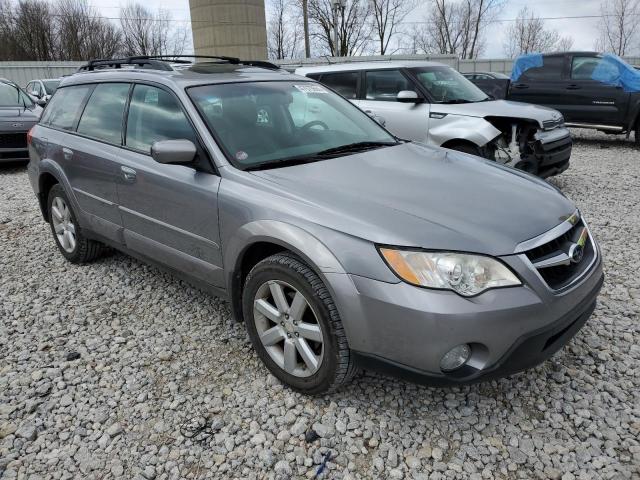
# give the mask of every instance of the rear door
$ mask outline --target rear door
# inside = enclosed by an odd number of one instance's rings
[[[596,55],[573,55],[571,59],[570,78],[566,86],[567,90],[565,112],[565,119],[570,122],[606,125],[623,125],[629,101],[629,94],[620,87],[609,85],[592,79],[593,72],[601,63],[601,58]]]
[[[127,247],[176,270],[215,286],[224,286],[218,224],[217,196],[221,178],[217,175],[200,169],[196,165],[162,164],[156,162],[150,155],[151,145],[156,141],[170,139],[186,139],[192,141],[198,148],[200,158],[209,161],[195,131],[183,110],[179,101],[172,92],[154,85],[136,84],[133,90],[127,116],[125,142],[125,147],[119,160],[118,173],[118,195],[124,227],[124,235]]]
[[[543,57],[543,66],[531,68],[524,71],[518,79],[511,82],[509,93],[509,100],[519,101],[529,103],[548,106],[560,110],[563,114],[565,113],[566,95],[571,93],[566,87],[568,83],[566,78],[567,60],[566,55],[549,55]]]
[[[105,83],[97,85],[80,85],[60,88],[55,94],[46,110],[42,120],[43,124],[53,129],[47,135],[49,143],[49,157],[61,166],[70,184],[81,211],[82,220],[88,223],[92,230],[114,241],[120,241],[121,220],[117,205],[116,179],[122,134],[123,115],[130,85],[123,83]]]
[[[355,102],[364,111],[372,112],[384,119],[386,129],[398,137],[409,140],[427,142],[428,134],[429,104],[425,103],[419,89],[414,84],[412,79],[399,69],[386,69],[364,71],[363,97]],[[423,99],[422,103],[406,103],[398,102],[396,98],[398,93],[404,90],[414,91]]]

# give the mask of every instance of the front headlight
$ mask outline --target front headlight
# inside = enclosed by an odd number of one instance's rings
[[[488,289],[521,285],[520,281],[511,270],[498,260],[486,256],[447,252],[433,252],[414,250],[403,250],[384,247],[380,247],[379,251],[389,266],[402,280],[413,285],[437,289],[446,289],[451,290],[463,296],[474,296]]]

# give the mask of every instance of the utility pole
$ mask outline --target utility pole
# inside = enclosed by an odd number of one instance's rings
[[[305,57],[310,59],[310,46],[309,35],[308,12],[308,0],[302,0],[303,18],[304,37],[305,47]]]
[[[340,13],[343,12],[346,6],[346,0],[332,0],[333,12],[334,33],[333,31],[334,56],[337,57],[341,56],[338,41],[338,28],[339,30],[338,22],[340,17]]]

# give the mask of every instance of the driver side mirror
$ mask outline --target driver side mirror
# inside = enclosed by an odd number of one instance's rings
[[[396,99],[398,102],[405,103],[421,103],[422,99],[418,97],[418,95],[415,91],[409,90],[404,90],[399,92],[398,93]]]
[[[163,140],[154,142],[151,147],[151,156],[156,162],[164,164],[184,164],[193,162],[197,152],[196,146],[190,140],[182,139],[176,140]]]

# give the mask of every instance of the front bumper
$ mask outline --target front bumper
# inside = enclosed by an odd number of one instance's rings
[[[27,130],[20,132],[13,131],[7,132],[0,132],[0,162],[11,162],[16,161],[29,160],[29,156],[27,142]]]
[[[403,283],[390,284],[362,277],[343,275],[329,275],[335,300],[345,324],[350,346],[361,366],[432,384],[470,383],[508,375],[536,365],[552,355],[571,339],[591,315],[603,281],[601,261],[599,256],[597,262],[577,284],[561,294],[552,291],[534,275],[523,278],[525,286],[491,290],[472,298],[463,298],[451,292],[422,289]],[[449,349],[464,343],[472,345],[471,359],[463,368],[445,374],[440,369],[440,359]],[[515,255],[507,261],[513,269],[521,273],[526,268]]]
[[[534,162],[537,166],[537,172],[540,177],[545,178],[558,174],[564,171],[568,168],[572,149],[572,139],[569,130],[563,127],[559,127],[550,131],[539,131],[534,136],[533,153],[525,156],[524,161],[529,162]]]

